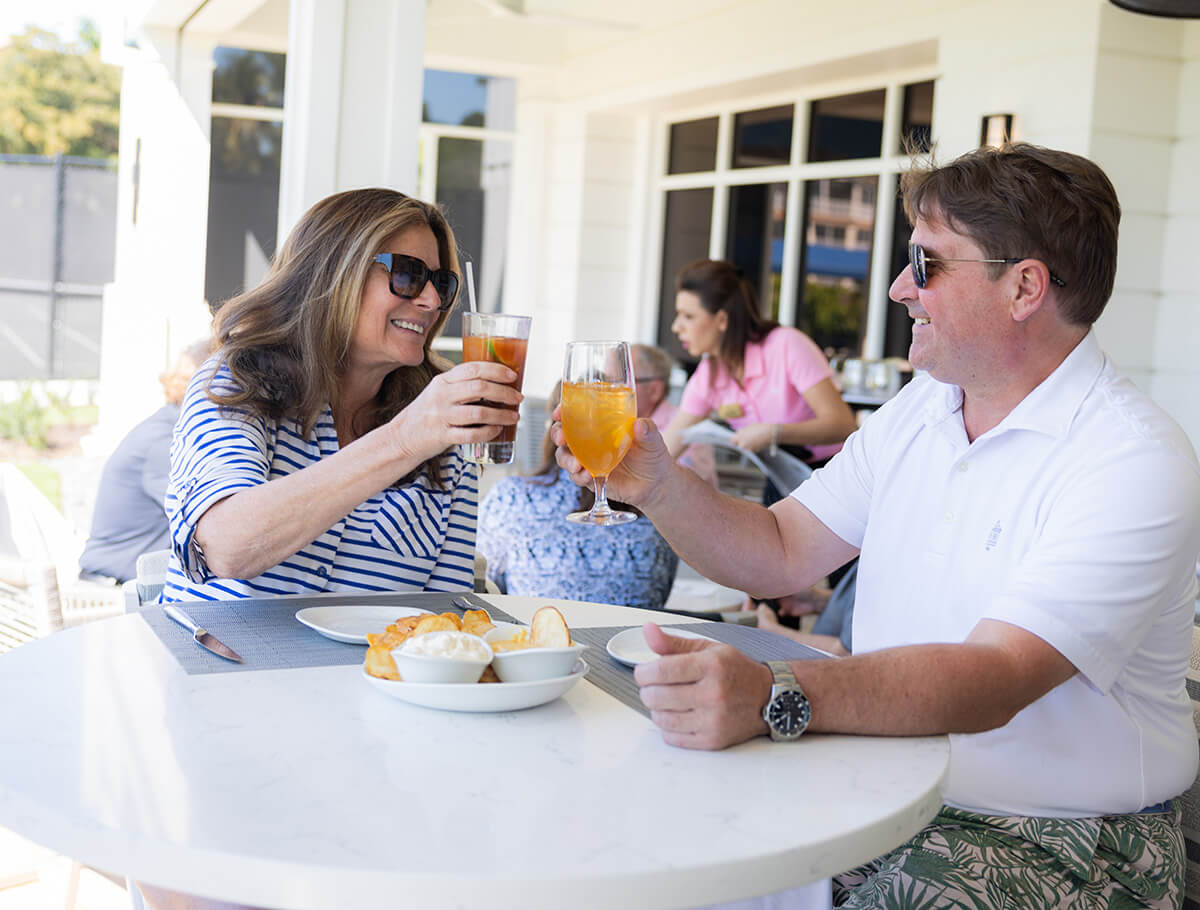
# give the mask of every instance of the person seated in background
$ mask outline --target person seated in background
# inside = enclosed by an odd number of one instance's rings
[[[767,601],[757,602],[748,597],[742,609],[756,611],[757,628],[773,632],[836,656],[848,656],[852,651],[852,625],[858,560],[851,562],[832,591],[822,586],[815,586],[800,594],[786,595],[777,599],[778,611]],[[794,628],[780,621],[781,616],[799,617],[816,612],[820,614],[809,632]]]
[[[567,513],[592,507],[593,492],[576,486],[555,461],[555,448],[548,431],[543,441],[543,461],[531,476],[511,476],[500,479],[485,496],[479,510],[476,546],[487,559],[487,577],[506,594],[548,597],[616,604],[656,610],[662,609],[672,587],[679,559],[648,520],[640,515],[634,522],[610,527],[597,527],[566,522]],[[551,413],[561,400],[561,385],[557,383],[546,405]]]
[[[633,344],[631,348],[636,387],[637,418],[650,418],[660,430],[665,430],[679,409],[668,400],[670,377],[674,364],[670,355],[661,348],[643,344]],[[677,460],[715,487],[719,487],[713,446],[706,444],[692,444],[685,449]]]
[[[676,277],[676,315],[671,327],[690,356],[703,358],[684,388],[679,408],[662,435],[670,452],[677,457],[684,448],[682,433],[714,412],[734,429],[731,444],[751,452],[780,447],[815,468],[825,463],[857,428],[856,418],[833,382],[833,372],[823,352],[807,335],[795,328],[783,326],[762,316],[754,289],[732,263],[719,260],[699,260],[684,267]],[[788,494],[767,481],[762,504],[769,505]]]
[[[162,600],[215,599],[338,591],[470,591],[474,584],[474,535],[479,469],[460,454],[459,444],[488,441],[516,422],[521,393],[508,385],[517,375],[503,364],[478,362],[450,365],[431,349],[456,300],[459,283],[455,236],[440,209],[390,189],[370,188],[337,193],[313,205],[292,229],[260,285],[221,306],[213,326],[220,349],[198,372],[187,391],[172,450],[168,500],[172,553]]]
[[[211,353],[211,340],[205,339],[193,343],[181,352],[170,368],[159,376],[166,400],[165,404],[131,430],[122,440],[105,463],[97,491],[90,533],[79,561],[81,579],[123,582],[135,578],[137,557],[146,552],[166,549],[169,545],[169,530],[165,506],[172,436],[186,388],[194,373]]]

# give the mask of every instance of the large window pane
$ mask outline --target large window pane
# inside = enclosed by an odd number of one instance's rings
[[[928,151],[931,146],[931,129],[934,85],[933,80],[905,86],[902,123],[899,152],[904,153],[910,150],[918,152]]]
[[[746,280],[754,288],[762,314],[777,320],[779,312],[780,285],[787,192],[786,182],[732,187],[730,193],[726,258],[741,269]]]
[[[808,182],[806,189],[803,271],[797,325],[831,355],[860,353],[863,334],[865,330],[872,240],[875,214],[874,202],[878,178],[873,176]]]
[[[205,293],[210,305],[215,308],[229,298],[257,284],[265,274],[276,247],[282,123],[213,116],[211,124],[211,149],[207,248],[206,253]]]
[[[515,81],[511,79],[466,73],[426,69],[424,73],[422,118],[424,122],[512,130],[515,124]]]
[[[502,290],[511,177],[512,143],[506,140],[479,140],[442,137],[438,141],[438,169],[436,185],[436,202],[442,206],[453,229],[462,259],[471,261],[475,281],[478,307],[485,312],[498,311]],[[442,333],[453,338],[461,336],[461,320],[451,317]]]
[[[889,299],[885,327],[883,356],[907,358],[912,338],[912,321],[905,307]],[[901,204],[897,203],[894,215],[889,277],[893,278],[908,265],[908,242],[911,234],[911,230]]]
[[[213,102],[278,108],[282,108],[284,102],[285,54],[237,48],[219,47],[214,51]]]
[[[666,195],[666,207],[661,278],[659,326],[657,343],[681,362],[687,355],[669,328],[674,318],[675,284],[676,276],[683,267],[694,260],[707,257],[712,219],[713,192],[711,188],[669,191]]]
[[[714,170],[716,165],[718,118],[712,117],[699,120],[671,124],[670,131],[668,166],[668,174],[703,172]]]
[[[881,155],[885,91],[881,89],[813,101],[811,108],[810,136],[808,161],[814,162],[877,157]]]
[[[741,168],[774,165],[784,165],[789,164],[793,126],[793,106],[788,105],[740,113],[735,116],[732,168]]]

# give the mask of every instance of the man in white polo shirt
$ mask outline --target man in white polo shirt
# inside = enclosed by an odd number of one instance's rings
[[[1188,439],[1173,421],[1112,367],[1091,330],[1113,290],[1120,209],[1112,184],[1094,163],[1075,155],[1022,144],[972,152],[941,167],[915,168],[901,179],[905,210],[913,227],[909,261],[889,292],[914,320],[910,360],[923,374],[874,415],[827,466],[770,511],[716,493],[673,465],[661,439],[647,420],[635,425],[636,444],[609,482],[609,495],[640,506],[684,559],[718,582],[766,597],[801,590],[860,552],[851,658],[767,666],[723,645],[669,639],[651,625],[645,636],[663,659],[637,667],[636,679],[666,742],[685,747],[716,749],[762,734],[789,741],[807,730],[894,735],[951,734],[952,754],[943,812],[917,836],[884,857],[834,880],[835,904],[845,907],[921,907],[1180,906],[1184,850],[1174,798],[1190,785],[1197,772],[1197,740],[1183,678],[1189,660],[1200,538],[1200,470]],[[565,447],[558,460],[583,483],[587,475]]]

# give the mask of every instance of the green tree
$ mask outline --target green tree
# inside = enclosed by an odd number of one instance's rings
[[[31,26],[0,49],[0,153],[51,155],[60,154],[98,158],[114,157],[118,150],[120,80],[119,69],[100,61],[98,32],[93,24],[85,21],[78,40],[69,44],[53,33]]]

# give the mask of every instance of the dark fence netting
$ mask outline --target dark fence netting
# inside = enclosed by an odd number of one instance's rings
[[[117,196],[117,176],[114,162],[62,157],[0,155],[0,381],[53,378],[86,379],[98,377],[103,285],[113,279]]]

